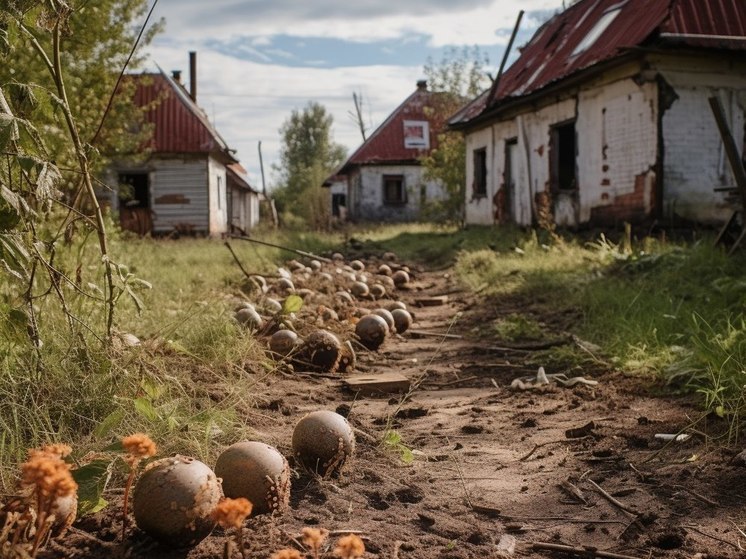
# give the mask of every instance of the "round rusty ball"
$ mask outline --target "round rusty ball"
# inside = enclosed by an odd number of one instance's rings
[[[409,283],[410,279],[409,275],[406,271],[402,270],[398,270],[392,274],[392,278],[396,287],[401,286]]]
[[[397,333],[403,333],[411,327],[413,320],[412,316],[407,310],[398,308],[391,311],[395,324],[395,328]]]
[[[274,333],[270,338],[269,343],[269,347],[272,352],[282,357],[285,357],[293,351],[298,343],[298,335],[291,330],[285,329],[281,329]]]
[[[215,465],[215,474],[222,479],[222,486],[225,496],[231,498],[245,497],[253,504],[252,515],[283,511],[288,506],[290,494],[290,473],[287,460],[275,447],[256,441],[245,441],[233,444],[220,454]]]
[[[379,316],[385,320],[388,326],[390,332],[396,332],[395,321],[393,316],[391,312],[383,308],[379,308],[372,311],[371,313]]]
[[[223,496],[220,483],[214,472],[205,464],[193,458],[176,455],[150,463],[137,482],[133,495],[133,512],[138,528],[160,542],[173,547],[187,547],[195,545],[210,534],[215,525],[211,513]]]
[[[355,441],[353,431],[345,418],[335,412],[327,410],[318,410],[310,413],[303,417],[295,426],[292,438],[292,448],[297,462],[309,472],[324,478],[338,475],[349,460],[354,451]]]
[[[384,341],[389,330],[388,324],[382,317],[375,314],[369,314],[362,317],[356,324],[355,332],[361,343],[367,348],[371,350],[377,350]]]
[[[326,330],[316,330],[307,337],[305,341],[301,346],[296,358],[296,362],[299,368],[311,371],[326,373],[333,373],[336,369],[340,358],[341,344],[338,338],[332,333]]]

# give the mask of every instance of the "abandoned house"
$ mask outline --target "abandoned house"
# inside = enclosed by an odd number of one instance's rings
[[[445,194],[439,182],[425,180],[420,158],[436,147],[437,132],[432,113],[427,108],[431,106],[435,93],[428,91],[426,81],[418,81],[416,90],[383,122],[323,185],[331,189],[332,213],[335,217],[371,221],[411,221],[419,219],[426,202],[441,199]]]
[[[191,234],[217,236],[236,230],[244,232],[256,225],[259,218],[259,193],[249,184],[246,172],[224,140],[196,103],[196,53],[190,53],[190,90],[185,88],[180,79],[180,71],[170,76],[163,72],[131,75],[137,82],[134,101],[140,106],[153,106],[147,113],[147,119],[155,128],[149,145],[150,155],[146,162],[136,166],[116,164],[110,168],[106,183],[118,186],[108,199],[112,209],[118,213],[122,227],[140,234]]]
[[[731,215],[727,192],[735,184],[708,98],[719,97],[737,145],[743,146],[746,99],[746,2],[742,0],[580,0],[542,25],[506,72],[483,94],[450,118],[449,125],[464,132],[467,147],[466,222],[477,224],[512,222],[522,225],[541,224],[546,220],[569,227],[669,220],[717,224]]]

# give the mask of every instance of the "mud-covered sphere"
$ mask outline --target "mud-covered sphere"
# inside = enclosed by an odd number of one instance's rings
[[[410,276],[406,271],[402,270],[398,270],[392,274],[392,278],[396,287],[401,286],[407,284],[410,280]]]
[[[248,307],[240,308],[234,315],[237,322],[250,330],[254,330],[262,328],[263,324],[263,319],[253,307]]]
[[[398,309],[407,310],[406,304],[404,302],[400,301],[393,301],[384,307],[388,310],[393,312],[393,310]]]
[[[392,271],[391,267],[386,264],[381,264],[378,268],[378,274],[388,276],[392,275]]]
[[[375,314],[368,314],[360,319],[356,324],[355,333],[363,345],[370,350],[377,350],[384,341],[389,330],[387,322],[381,317]]]
[[[386,289],[381,283],[375,283],[370,286],[370,295],[376,299],[380,299],[386,295]]]
[[[311,473],[326,478],[338,475],[353,454],[355,446],[355,439],[352,429],[346,419],[333,411],[325,410],[319,410],[306,415],[297,423],[293,433],[292,446],[295,458],[298,464]]]
[[[352,260],[349,265],[355,271],[361,271],[365,270],[365,266],[363,262],[359,260]]]
[[[298,343],[298,335],[293,331],[286,329],[281,329],[276,332],[270,337],[269,346],[270,350],[275,354],[282,357],[286,356],[291,353]]]
[[[218,458],[215,465],[215,474],[222,479],[222,486],[225,496],[231,498],[245,497],[253,504],[252,515],[280,512],[287,508],[290,495],[290,474],[287,460],[277,449],[267,444],[255,441],[245,441],[236,443],[227,448]]]
[[[297,355],[296,361],[298,366],[302,369],[315,372],[332,373],[336,370],[340,356],[341,344],[338,338],[332,333],[326,330],[316,330],[307,337],[301,347]]]
[[[350,290],[354,296],[360,298],[369,296],[369,288],[367,284],[363,282],[359,281],[355,281],[351,286]]]
[[[395,328],[397,333],[403,333],[411,327],[413,319],[410,313],[406,310],[397,308],[391,311],[395,324]]]
[[[150,463],[137,482],[133,495],[133,511],[137,527],[164,545],[175,547],[187,547],[195,545],[210,534],[216,523],[210,515],[223,495],[220,483],[214,472],[205,464],[193,458],[176,455]]]
[[[396,332],[395,321],[393,316],[391,312],[383,308],[379,308],[372,311],[372,314],[378,315],[385,320],[389,328],[389,332]]]

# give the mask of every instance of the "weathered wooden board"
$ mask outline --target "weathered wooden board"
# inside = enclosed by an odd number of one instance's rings
[[[449,299],[448,295],[440,295],[442,296],[426,297],[416,298],[414,303],[418,306],[440,306],[444,305],[448,303]]]
[[[384,394],[400,392],[406,392],[410,387],[410,382],[408,378],[398,373],[386,372],[388,373],[366,374],[353,375],[343,380],[345,387],[352,391],[357,392],[361,395]]]

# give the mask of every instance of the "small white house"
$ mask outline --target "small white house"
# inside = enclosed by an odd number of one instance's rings
[[[529,225],[550,221],[562,226],[605,225],[659,220],[707,223],[720,223],[732,214],[727,190],[735,185],[708,99],[716,95],[723,103],[735,141],[743,147],[746,104],[746,2],[739,0],[580,0],[545,23],[522,50],[517,60],[492,87],[450,119],[450,126],[465,133],[467,152],[466,223],[479,224],[506,222]]]
[[[149,158],[143,163],[135,166],[115,163],[107,172],[106,183],[117,186],[108,196],[108,204],[119,216],[122,228],[141,234],[191,234],[221,236],[236,228],[245,232],[258,222],[259,193],[249,185],[246,173],[227,144],[196,103],[196,62],[192,53],[191,87],[188,91],[181,83],[179,71],[170,76],[163,72],[128,76],[136,82],[134,102],[140,106],[150,107],[145,118],[153,125],[153,134],[149,147]]]
[[[426,81],[419,81],[416,89],[373,133],[349,158],[334,175],[325,181],[323,186],[331,188],[332,215],[341,218],[345,215],[352,221],[415,221],[421,217],[421,211],[428,201],[435,201],[444,198],[444,189],[439,182],[425,180],[420,159],[437,146],[437,131],[432,124],[432,114],[428,112],[434,93],[428,91]]]

